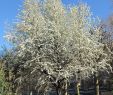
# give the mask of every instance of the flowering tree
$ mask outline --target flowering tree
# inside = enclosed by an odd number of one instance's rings
[[[92,74],[99,71],[109,70],[112,68],[111,67],[108,63],[110,54],[109,56],[103,49],[104,45],[98,41],[101,39],[100,32],[100,27],[97,27],[98,23],[95,23],[95,20],[93,19],[88,6],[85,4],[80,4],[76,6],[68,8],[64,7],[64,6],[61,1],[62,0],[25,0],[24,4],[24,8],[18,16],[18,21],[13,25],[9,31],[6,36],[7,39],[13,43],[16,49],[15,51],[14,58],[14,62],[20,64],[19,68],[20,76],[16,79],[20,85],[21,84],[22,84],[27,81],[27,82],[31,83],[34,87],[40,90],[45,89],[44,91],[50,91],[53,86],[57,89],[56,90],[58,95],[60,91],[63,87],[63,84],[65,89],[66,82],[69,81],[68,82],[76,76],[76,77],[81,76],[81,78],[85,78],[90,76]]]

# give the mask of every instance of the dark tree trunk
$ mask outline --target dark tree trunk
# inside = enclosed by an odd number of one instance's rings
[[[59,89],[60,88],[56,87],[56,94],[59,95]]]

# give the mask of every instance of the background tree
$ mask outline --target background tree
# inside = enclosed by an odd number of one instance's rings
[[[5,73],[3,67],[4,64],[1,57],[3,56],[0,56],[0,95],[10,95],[9,87],[9,83],[7,82],[6,81]]]

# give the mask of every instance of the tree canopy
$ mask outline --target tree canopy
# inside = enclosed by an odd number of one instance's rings
[[[95,18],[91,15],[90,8],[85,4],[81,3],[75,6],[71,7],[66,7],[62,4],[61,0],[25,0],[24,2],[23,9],[18,16],[18,18],[17,22],[12,25],[7,33],[6,37],[7,39],[8,40],[14,44],[14,51],[12,59],[13,60],[12,64],[19,64],[19,68],[17,71],[19,74],[18,79],[17,77],[16,82],[17,80],[19,85],[23,84],[27,81],[31,82],[32,85],[39,89],[44,89],[45,87],[45,91],[51,90],[51,85],[55,85],[56,86],[60,85],[59,81],[60,83],[66,80],[69,81],[80,76],[83,79],[99,71],[107,71],[111,70],[111,67],[109,63],[110,58],[110,54],[109,54],[104,51],[104,46],[105,45],[100,42],[101,38],[101,33],[99,25],[99,20]],[[11,59],[6,59],[8,60],[7,62]],[[28,79],[30,78],[31,80]]]

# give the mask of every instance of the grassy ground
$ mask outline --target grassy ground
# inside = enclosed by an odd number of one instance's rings
[[[101,95],[113,95],[113,91],[109,91],[111,92],[102,92]]]

